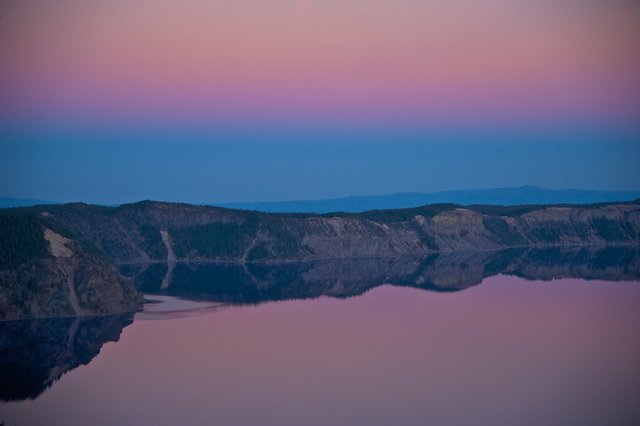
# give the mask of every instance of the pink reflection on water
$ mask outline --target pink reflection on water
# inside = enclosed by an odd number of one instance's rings
[[[220,311],[168,321],[136,321],[125,329],[119,343],[108,343],[90,365],[72,371],[36,401],[2,405],[0,419],[11,423],[50,424],[52,419],[64,419],[64,424],[418,424],[638,424],[640,409],[635,401],[640,389],[640,287],[639,283],[567,280],[532,282],[501,276],[486,279],[482,285],[457,293],[436,293],[384,285],[360,297],[341,300],[326,298],[227,308]]]

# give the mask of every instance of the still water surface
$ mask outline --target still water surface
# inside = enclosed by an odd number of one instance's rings
[[[205,300],[192,301],[166,296],[147,296],[155,301],[134,317],[113,317],[109,320],[54,320],[5,323],[3,334],[25,344],[15,346],[14,357],[28,358],[29,369],[25,370],[15,358],[11,374],[4,360],[0,418],[7,425],[126,425],[130,424],[305,425],[640,425],[640,283],[636,281],[608,281],[573,279],[531,281],[501,274],[484,279],[480,284],[459,292],[433,292],[384,284],[359,296],[342,299],[325,296],[306,300],[274,301],[244,307]]]

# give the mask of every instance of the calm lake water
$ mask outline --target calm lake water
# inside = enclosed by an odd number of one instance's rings
[[[0,331],[5,344],[1,359],[0,421],[6,425],[199,424],[236,425],[512,425],[640,425],[640,283],[636,280],[609,280],[569,278],[544,281],[497,275],[478,279],[472,286],[452,291],[436,291],[385,284],[366,289],[363,294],[342,298],[325,296],[239,305],[208,296],[191,301],[168,294],[146,296],[155,300],[137,315],[78,320],[70,319],[4,322]],[[469,269],[459,268],[458,283],[469,282]],[[332,291],[353,284],[333,282]],[[441,282],[449,290],[452,280]]]

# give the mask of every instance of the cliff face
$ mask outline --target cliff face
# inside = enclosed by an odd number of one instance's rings
[[[174,275],[178,276],[184,269],[177,266],[182,261],[223,261],[240,263],[274,263],[330,259],[407,256],[423,256],[435,253],[496,250],[512,247],[633,246],[640,244],[640,203],[575,206],[521,206],[511,207],[434,205],[411,209],[320,215],[296,214],[272,214],[168,203],[142,202],[113,208],[75,204],[0,211],[0,319],[34,317],[97,315],[135,311],[142,304],[142,298],[130,279],[123,278],[112,265],[139,262],[167,262],[166,271],[162,276],[163,289],[168,287]],[[157,268],[149,268],[148,274],[158,274]]]
[[[640,203],[601,205],[573,206],[529,206],[507,207],[478,206],[465,208],[453,205],[436,205],[410,209],[368,212],[360,214],[307,215],[303,214],[273,214],[165,203],[142,202],[115,208],[75,205],[39,207],[40,211],[72,234],[96,247],[114,261],[119,263],[168,260],[168,253],[173,251],[177,261],[199,261],[273,262],[341,258],[392,256],[475,250],[493,250],[520,246],[535,247],[582,245],[636,245],[640,243]]]
[[[37,217],[20,215],[14,216],[4,215],[2,225],[2,242],[3,260],[0,266],[0,319],[32,318],[101,315],[136,311],[142,304],[142,296],[133,286],[132,282],[119,274],[111,263],[107,262],[99,253],[92,251],[79,242],[66,237],[48,227],[47,221]],[[23,231],[25,221],[29,224],[29,231]]]

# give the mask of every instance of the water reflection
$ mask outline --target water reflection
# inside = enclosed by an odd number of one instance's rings
[[[165,264],[130,265],[122,266],[122,272],[132,277],[138,287],[145,292],[200,300],[187,306],[167,304],[149,307],[138,319],[162,317],[170,319],[189,316],[191,312],[218,310],[228,304],[255,304],[266,301],[313,298],[323,296],[342,298],[360,295],[373,288],[386,284],[440,292],[456,292],[480,284],[485,278],[499,274],[514,275],[533,280],[549,280],[559,278],[576,278],[612,281],[640,279],[640,253],[638,247],[610,247],[599,249],[587,248],[577,249],[511,250],[496,252],[441,253],[423,258],[410,257],[379,259],[338,260],[278,265],[254,264],[205,264],[181,263],[176,265],[167,288],[161,288],[168,269]],[[95,318],[25,320],[0,322],[0,401],[34,399],[68,371],[91,361],[100,351],[105,342],[118,341],[124,327],[132,323],[132,315]],[[161,296],[155,298],[166,302]]]
[[[413,257],[337,260],[283,264],[215,264],[181,263],[176,265],[167,288],[162,288],[162,282],[167,273],[167,264],[124,265],[121,272],[133,278],[137,287],[147,293],[160,294],[238,304],[252,304],[268,301],[311,298],[326,296],[342,298],[356,296],[383,284],[390,284],[441,292],[459,291],[480,284],[484,278],[499,274],[513,275],[533,280],[547,280],[561,278],[599,279],[613,281],[638,279],[640,275],[640,252],[638,247],[608,247],[599,249],[590,247],[569,250],[558,248],[536,249],[513,249],[497,252],[492,251],[455,253],[440,253],[421,258]]]
[[[116,316],[81,318],[65,318],[7,321],[0,322],[0,400],[4,401],[34,399],[58,380],[67,372],[81,365],[86,365],[98,354],[105,343],[111,341],[118,341],[123,328],[132,323],[133,319],[132,315],[114,315]]]

